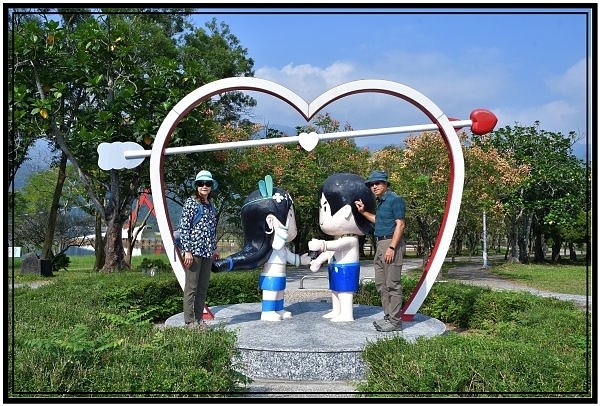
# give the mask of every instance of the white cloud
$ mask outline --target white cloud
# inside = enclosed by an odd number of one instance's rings
[[[571,103],[561,100],[555,100],[539,106],[533,106],[523,109],[497,108],[495,112],[499,120],[498,127],[511,126],[515,126],[516,123],[521,126],[529,126],[533,125],[535,121],[539,121],[541,128],[547,131],[556,132],[561,132],[566,135],[570,131],[574,131],[579,134],[585,134],[585,122],[581,122],[581,126],[570,127],[573,123],[577,123],[583,113]]]
[[[549,87],[565,97],[583,100],[585,96],[587,86],[586,79],[586,60],[582,59],[566,70],[562,75],[551,77],[547,82]],[[593,74],[590,67],[589,75]]]
[[[440,107],[448,116],[466,120],[472,110],[478,108],[491,108],[485,103],[494,98],[505,86],[505,75],[499,65],[488,61],[477,67],[468,61],[454,62],[445,55],[438,53],[412,54],[397,52],[389,52],[385,57],[373,63],[361,65],[337,61],[326,67],[321,67],[309,64],[288,64],[281,68],[263,67],[256,70],[255,76],[282,84],[297,93],[309,102],[325,91],[343,83],[360,79],[383,79],[395,81],[411,87],[423,94]],[[345,98],[327,107],[334,117],[343,123],[347,122],[356,129],[406,125],[427,124],[429,120],[412,105],[388,95],[362,94]],[[272,117],[297,119],[297,115],[289,112],[279,111]],[[260,95],[259,102],[265,109],[269,109],[273,102]],[[470,74],[465,74],[464,69],[468,70]]]
[[[539,103],[517,108],[516,105],[521,105],[524,100],[519,100],[515,103],[510,103],[510,100],[505,101],[494,110],[499,119],[498,127],[513,126],[517,123],[522,126],[531,126],[538,120],[541,129],[553,132],[560,132],[566,135],[571,131],[575,131],[579,136],[586,137],[586,121],[590,119],[591,112],[586,111],[586,60],[582,59],[571,66],[560,75],[554,75],[545,81],[545,88],[539,89],[530,89],[530,92],[536,92],[540,95],[549,94],[540,98],[532,98],[532,101],[539,101]]]
[[[255,73],[255,77],[274,81],[292,90],[308,101],[310,101],[325,91],[349,80],[355,67],[347,63],[341,62],[336,62],[324,68],[306,64],[298,64],[300,65],[289,64],[279,69],[270,67],[265,67],[257,69]]]

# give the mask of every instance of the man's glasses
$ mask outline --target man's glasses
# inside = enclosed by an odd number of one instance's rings
[[[373,181],[375,182],[370,182],[368,185],[369,187],[376,186],[383,184],[385,182],[379,181]]]
[[[213,185],[213,181],[197,181],[196,184],[197,187],[202,186],[212,187]]]

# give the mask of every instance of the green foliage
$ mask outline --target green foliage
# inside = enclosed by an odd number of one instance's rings
[[[374,281],[360,283],[358,291],[354,295],[354,303],[372,306],[381,306],[381,301],[380,296],[376,289]]]
[[[175,328],[158,329],[153,324],[181,311],[182,293],[174,274],[167,272],[151,277],[139,271],[108,274],[74,270],[55,276],[52,284],[36,289],[16,288],[9,302],[8,314],[15,313],[16,324],[9,317],[9,327],[15,333],[9,337],[8,367],[15,396],[101,396],[119,392],[129,397],[230,396],[244,389],[250,380],[240,373],[240,355],[235,346],[236,334],[220,326],[204,332]],[[534,296],[528,293],[499,292],[447,282],[435,284],[421,309],[421,313],[464,328],[460,333],[452,331],[440,336],[409,343],[400,338],[382,339],[366,346],[363,357],[368,366],[368,374],[357,388],[368,396],[413,396],[511,397],[522,391],[530,397],[584,395],[589,391],[586,372],[591,348],[589,315],[568,302]],[[259,301],[258,271],[212,274],[208,295],[213,305]],[[355,298],[359,304],[379,305],[379,298],[372,281],[362,284]],[[406,297],[416,285],[417,278],[403,276],[403,291]]]
[[[374,281],[364,281],[360,284],[358,292],[354,296],[354,302],[371,306],[381,306],[381,301],[380,296],[376,289]],[[402,290],[403,296],[406,300],[414,289],[418,280],[411,277],[402,276]]]
[[[583,396],[589,389],[586,383],[586,369],[581,361],[584,354],[578,350],[577,354],[561,353],[556,351],[542,350],[535,343],[511,340],[485,335],[450,334],[435,337],[427,340],[421,339],[412,344],[400,339],[381,340],[365,349],[363,356],[369,363],[369,373],[367,381],[359,384],[359,390],[370,392],[390,392],[395,394],[435,396],[446,395],[477,397],[517,396],[522,393],[532,397],[562,396],[573,394]]]
[[[473,313],[473,307],[477,297],[482,293],[482,288],[469,287],[452,283],[436,283],[431,290],[421,307],[420,312],[460,327],[467,327],[470,319]]]
[[[131,322],[135,320],[143,321],[142,316],[149,320],[163,320],[169,317],[173,314],[181,311],[182,305],[182,294],[181,289],[173,274],[170,274],[162,274],[161,277],[156,276],[151,278],[145,277],[140,283],[124,286],[115,286],[107,289],[104,295],[104,299],[107,309],[113,312],[123,312],[126,313],[120,317]],[[106,313],[104,317],[109,317]]]
[[[69,266],[70,262],[70,258],[63,252],[60,253],[56,255],[55,255],[53,259],[52,260],[52,265],[53,271],[66,270]]]
[[[89,329],[86,325],[80,324],[76,324],[72,330],[73,331],[53,333],[47,338],[41,338],[25,340],[24,344],[31,347],[38,348],[52,352],[66,352],[71,353],[76,356],[88,356],[92,353],[96,353],[116,348],[123,343],[122,339],[116,340],[112,339],[110,331],[99,336],[90,337]]]
[[[153,270],[157,272],[161,271],[162,272],[166,272],[171,270],[171,266],[163,260],[158,258],[154,258],[144,257],[139,267],[144,271]]]
[[[543,262],[543,253],[540,243],[551,237],[558,249],[564,237],[568,235],[575,240],[585,239],[586,229],[580,229],[579,235],[574,235],[568,225],[576,222],[581,213],[589,211],[590,203],[587,192],[591,183],[591,177],[583,162],[575,157],[571,148],[576,139],[576,135],[573,131],[567,135],[546,131],[540,128],[539,121],[532,126],[526,127],[519,126],[499,128],[487,137],[483,147],[496,149],[501,153],[513,156],[516,164],[528,165],[529,173],[518,189],[504,197],[504,204],[507,209],[508,219],[515,227],[519,227],[519,235],[527,236],[520,246],[519,258],[521,262],[529,262],[527,249],[530,227],[533,235],[535,262]],[[531,224],[521,220],[530,217]]]
[[[151,322],[150,316],[159,309],[156,307],[152,307],[144,311],[143,311],[137,306],[133,306],[127,310],[127,314],[123,316],[119,314],[100,312],[99,315],[100,319],[109,323],[116,326],[122,326],[139,325],[146,324]]]
[[[235,271],[212,274],[207,295],[207,304],[210,306],[218,304],[255,303],[261,300],[261,291],[258,286],[258,281],[261,269],[251,271]]]
[[[227,26],[213,21],[204,29],[192,26],[189,15],[179,12],[158,14],[140,9],[116,13],[105,10],[78,9],[68,14],[54,14],[48,9],[14,10],[8,35],[10,46],[11,98],[9,117],[20,118],[19,123],[10,119],[11,136],[10,157],[15,157],[12,167],[17,168],[25,157],[20,152],[33,142],[31,134],[46,138],[69,156],[69,160],[85,183],[89,201],[97,202],[96,209],[109,227],[106,234],[104,270],[109,272],[128,268],[121,254],[121,226],[139,192],[150,184],[147,160],[135,168],[112,172],[98,171],[97,147],[102,142],[134,141],[149,149],[160,125],[169,112],[183,97],[202,85],[225,77],[252,76],[253,61]],[[256,104],[252,98],[239,92],[228,92],[217,99],[209,100],[188,112],[178,125],[171,142],[174,146],[211,143],[214,131],[223,124],[238,121],[244,109]],[[198,164],[219,173],[219,164],[209,152],[200,158],[189,156],[167,161],[165,173],[169,196],[186,194],[185,185]],[[50,181],[43,186],[57,184]]]
[[[527,292],[508,292],[506,291],[496,292],[489,290],[478,295],[475,299],[472,315],[469,321],[469,327],[476,329],[489,329],[501,322],[515,322],[522,317],[521,311],[532,308],[534,302],[539,298]]]
[[[73,328],[49,332],[47,337],[32,336],[32,338],[24,339],[22,347],[17,343],[16,349],[22,349],[15,354],[16,361],[20,362],[15,370],[15,375],[28,374],[22,390],[47,391],[59,393],[77,392],[88,386],[93,371],[102,369],[104,359],[123,345],[125,339],[117,337],[114,331],[91,332],[89,327],[83,324],[75,324]]]
[[[220,396],[237,392],[250,381],[240,372],[239,353],[235,346],[236,335],[220,327],[204,332],[170,328],[159,330],[153,324],[181,311],[182,291],[173,273],[161,273],[151,278],[142,272],[128,272],[108,274],[74,270],[55,277],[52,284],[36,289],[15,289],[9,312],[15,311],[19,322],[8,327],[14,331],[14,350],[8,357],[14,361],[13,379],[15,395],[28,392],[35,394],[46,392],[45,396],[67,396],[81,394],[123,393],[131,396],[186,396],[205,394]],[[241,273],[235,276],[237,286],[256,288],[257,274]],[[217,292],[228,289],[217,285],[232,282],[231,277],[211,282]]]
[[[367,392],[389,392],[389,396],[441,396],[496,397],[500,395],[507,397],[525,394],[529,397],[568,396],[589,396],[588,364],[586,360],[590,353],[589,316],[569,302],[537,297],[525,292],[495,292],[488,289],[446,283],[435,285],[421,309],[422,313],[449,323],[456,323],[471,328],[461,333],[451,332],[428,339],[419,338],[412,344],[401,338],[384,339],[368,345],[363,354],[369,372],[366,380],[358,384],[359,390]]]

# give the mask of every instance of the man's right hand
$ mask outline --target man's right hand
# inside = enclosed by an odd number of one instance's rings
[[[356,207],[360,214],[364,212],[364,204],[361,199],[354,201]]]

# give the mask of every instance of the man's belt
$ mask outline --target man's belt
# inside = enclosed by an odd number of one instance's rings
[[[375,236],[377,242],[378,241],[392,239],[393,235],[393,234],[391,235],[379,236]]]

